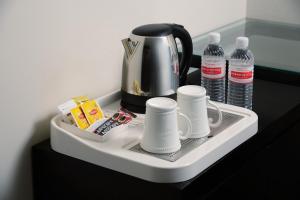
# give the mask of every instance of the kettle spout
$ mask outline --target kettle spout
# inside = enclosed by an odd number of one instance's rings
[[[123,39],[122,42],[125,52],[126,55],[128,59],[133,56],[139,44],[139,42],[137,41],[133,41],[129,38],[125,38],[127,39]]]

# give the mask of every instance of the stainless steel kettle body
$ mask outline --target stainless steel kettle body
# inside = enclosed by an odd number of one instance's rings
[[[127,41],[128,50],[125,53],[123,64],[122,85],[122,90],[130,94],[141,96],[149,96],[153,97],[158,96],[167,96],[176,93],[176,90],[179,84],[179,65],[177,49],[173,35],[170,35],[162,37],[143,37],[132,34]],[[137,44],[132,51],[129,50],[130,46],[134,46],[129,43]]]
[[[183,85],[185,80],[186,74],[188,70],[192,53],[192,44],[190,36],[184,28],[180,25],[162,24],[152,24],[136,28],[131,34],[129,38],[122,40],[125,51],[123,62],[122,81],[122,86],[121,90],[122,94],[122,98],[121,105],[126,108],[134,112],[145,113],[145,103],[149,98],[161,96],[176,98],[176,91],[179,85]],[[175,40],[177,36],[180,40],[183,47],[183,53],[181,62],[179,62],[177,46]],[[184,46],[183,41],[188,44]]]

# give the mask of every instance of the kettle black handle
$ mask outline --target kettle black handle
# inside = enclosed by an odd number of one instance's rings
[[[190,35],[186,29],[184,29],[184,26],[176,24],[171,24],[172,30],[173,35],[176,40],[177,37],[180,41],[182,45],[182,54],[179,66],[179,86],[181,86],[185,85],[186,80],[188,71],[190,67],[193,53],[193,47],[192,40]]]

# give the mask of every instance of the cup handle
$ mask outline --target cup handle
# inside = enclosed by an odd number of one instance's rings
[[[216,109],[218,113],[218,118],[217,122],[213,123],[212,122],[213,119],[211,118],[209,118],[209,126],[213,128],[215,128],[219,126],[220,126],[221,123],[223,118],[222,113],[219,107],[219,106],[216,105],[216,104],[209,100],[210,98],[209,96],[205,97],[207,98],[207,103],[211,105],[216,108]]]
[[[188,116],[180,112],[178,112],[178,115],[184,118],[186,124],[188,129],[187,129],[186,133],[182,133],[184,132],[180,130],[179,133],[180,135],[180,139],[186,140],[185,139],[189,138],[190,134],[191,136],[192,130],[192,125],[191,121]]]

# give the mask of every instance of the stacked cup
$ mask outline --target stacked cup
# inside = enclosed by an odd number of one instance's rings
[[[222,113],[217,105],[210,101],[206,95],[206,91],[204,87],[193,85],[181,86],[177,91],[177,102],[172,99],[164,97],[157,97],[149,99],[146,103],[146,110],[144,131],[141,143],[141,147],[148,152],[161,154],[166,153],[171,153],[180,150],[181,146],[180,139],[184,140],[188,138],[200,138],[208,136],[210,132],[210,127],[216,127],[220,125],[222,121]],[[209,104],[216,108],[218,114],[218,118],[217,122],[213,123],[208,119],[207,112],[207,104]]]
[[[181,86],[177,91],[177,99],[178,105],[182,113],[186,115],[191,120],[192,126],[192,132],[189,138],[199,138],[208,136],[210,132],[210,127],[217,127],[221,124],[222,120],[222,113],[217,105],[211,101],[210,101],[208,96],[206,96],[206,92],[205,88],[200,86],[194,85]],[[218,115],[218,120],[214,123],[212,123],[207,114],[207,104],[209,104],[217,109]],[[179,120],[179,127],[184,127],[184,125]]]
[[[145,150],[154,153],[169,153],[177,151],[181,148],[180,138],[184,139],[190,136],[191,130],[191,122],[189,118],[185,115],[179,112],[177,108],[177,102],[173,99],[162,97],[158,97],[150,99],[146,102],[146,111],[144,132],[141,144],[141,147]],[[178,117],[182,117],[182,122],[188,127],[186,132],[183,133],[182,131],[178,130],[178,126],[177,123]]]

